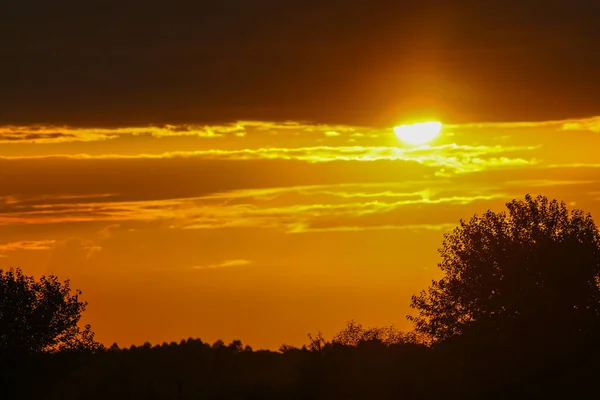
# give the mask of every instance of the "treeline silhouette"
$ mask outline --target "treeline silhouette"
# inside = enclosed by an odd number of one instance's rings
[[[38,283],[16,271],[0,272],[0,354],[4,398],[67,399],[462,399],[551,398],[596,398],[600,359],[600,233],[590,215],[578,210],[568,210],[565,204],[541,196],[508,202],[506,212],[490,212],[463,222],[451,233],[446,235],[440,251],[443,277],[412,299],[414,332],[401,332],[392,326],[367,328],[353,321],[329,340],[320,333],[309,335],[307,344],[299,348],[283,344],[278,351],[254,350],[240,341],[207,343],[199,339],[119,349],[116,344],[107,348],[95,342],[89,326],[82,330],[75,327],[86,305],[70,292],[67,281],[62,285],[54,278],[44,278]]]
[[[283,345],[280,351],[254,351],[237,340],[229,344],[218,341],[211,345],[196,338],[179,342],[153,346],[149,344],[125,349],[114,347],[93,353],[69,352],[38,355],[16,396],[7,398],[20,398],[28,388],[32,389],[28,396],[38,399],[247,399],[427,399],[453,398],[503,399],[515,396],[578,398],[595,398],[598,369],[598,350],[595,346],[568,353],[559,345],[541,348],[496,347],[479,340],[465,340],[449,341],[431,346],[412,341],[388,343],[375,339],[347,344],[335,341],[319,342],[298,348]]]

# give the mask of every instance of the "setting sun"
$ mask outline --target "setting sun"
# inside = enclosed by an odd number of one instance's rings
[[[404,142],[409,144],[416,145],[424,144],[430,142],[438,136],[442,128],[442,124],[439,122],[423,122],[421,123],[407,124],[395,127],[394,130],[396,136]]]

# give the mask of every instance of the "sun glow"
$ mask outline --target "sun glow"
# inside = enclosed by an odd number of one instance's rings
[[[423,122],[421,123],[407,124],[395,127],[394,131],[397,137],[404,142],[413,145],[418,145],[427,143],[433,140],[439,135],[443,125],[439,122]]]

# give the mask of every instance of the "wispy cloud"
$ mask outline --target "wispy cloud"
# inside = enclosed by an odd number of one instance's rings
[[[344,230],[389,229],[393,226],[399,228],[410,226],[415,230],[417,225],[409,215],[415,211],[415,206],[432,208],[439,204],[456,205],[462,205],[477,201],[485,201],[507,197],[502,194],[491,194],[489,195],[459,196],[444,197],[432,199],[422,198],[409,199],[392,202],[374,200],[366,202],[357,202],[337,204],[298,204],[276,207],[260,206],[252,204],[239,204],[228,206],[218,206],[197,208],[184,218],[173,221],[172,227],[187,229],[215,229],[248,227],[278,229],[288,233],[301,233],[319,230]]]
[[[396,230],[419,231],[436,231],[443,232],[452,230],[456,227],[456,223],[442,223],[438,224],[422,224],[400,225],[390,225],[368,226],[343,226],[322,228],[299,225],[295,226],[289,233],[334,232],[354,232],[376,230]]]
[[[91,156],[83,154],[63,156],[25,157],[3,157],[4,159],[49,158],[90,159],[158,159],[181,158],[197,158],[207,160],[288,160],[318,163],[341,161],[369,162],[376,161],[401,161],[418,163],[429,167],[440,168],[442,173],[463,173],[480,171],[491,168],[512,167],[519,167],[531,165],[536,165],[538,161],[534,158],[515,157],[510,154],[535,150],[538,146],[477,146],[450,144],[437,146],[423,146],[416,148],[406,148],[391,146],[324,146],[289,148],[266,148],[230,150],[181,151],[158,154],[114,155]]]
[[[30,125],[20,126],[10,125],[0,126],[0,143],[57,143],[101,141],[130,136],[141,136],[157,138],[170,137],[194,137],[214,139],[223,138],[235,139],[242,141],[249,137],[263,136],[267,138],[280,137],[295,137],[316,141],[328,140],[338,142],[342,140],[350,143],[363,140],[392,137],[392,127],[375,127],[321,124],[292,121],[279,122],[271,121],[235,121],[235,122],[217,125],[182,124],[175,125],[114,127],[80,127],[53,125]],[[600,132],[600,115],[587,118],[543,121],[466,123],[460,124],[445,124],[444,129],[449,137],[454,130],[511,130],[544,128],[559,131],[581,130],[583,131]]]
[[[194,266],[191,268],[196,269],[215,269],[233,267],[245,266],[251,264],[252,262],[253,261],[242,259],[236,259],[232,260],[226,260],[222,262],[214,264]]]
[[[542,121],[503,122],[489,122],[475,123],[449,124],[445,125],[445,128],[450,129],[474,129],[478,130],[493,129],[518,129],[522,128],[526,129],[545,128],[554,128],[558,131],[563,130],[580,130],[596,132],[600,132],[600,116],[593,116],[588,118]]]
[[[24,204],[14,201],[0,213],[0,225],[47,224],[82,222],[157,222],[171,228],[184,229],[216,229],[249,227],[278,229],[291,233],[306,231],[311,227],[327,224],[342,227],[368,226],[372,229],[377,226],[391,225],[385,218],[387,214],[401,212],[404,207],[421,206],[430,207],[441,204],[467,204],[475,201],[488,200],[504,197],[504,193],[466,193],[462,195],[440,196],[428,189],[377,193],[377,185],[367,185],[361,190],[360,185],[355,185],[353,191],[349,185],[321,185],[316,187],[307,186],[292,188],[255,189],[234,191],[199,197],[159,200],[115,201],[105,199],[101,202],[60,203],[46,204],[28,203]],[[403,226],[414,222],[404,222],[396,216],[394,225]],[[273,203],[279,196],[290,196],[277,202]],[[338,201],[330,200],[338,197]]]
[[[37,125],[35,126],[6,126],[0,127],[0,143],[5,142],[53,143],[83,141],[98,141],[116,138],[122,136],[150,136],[154,137],[177,136],[194,136],[212,138],[221,137],[229,133],[237,133],[244,128],[236,125],[217,126],[167,125],[160,127],[149,126],[145,127],[101,128],[80,128],[65,126],[47,126]]]
[[[60,127],[30,126],[0,126],[0,143],[15,143],[19,142],[44,144],[42,143],[58,143],[80,141],[97,141],[111,139],[117,136],[107,130],[90,130]]]
[[[54,240],[32,240],[30,241],[19,241],[0,244],[0,257],[7,257],[7,253],[11,252],[24,250],[27,251],[31,251],[50,250],[56,241]]]
[[[244,121],[238,121],[233,123],[218,125],[199,125],[189,124],[149,126],[105,128],[95,127],[79,127],[48,125],[12,126],[0,126],[0,142],[22,142],[49,143],[83,141],[97,141],[126,136],[150,136],[155,138],[181,136],[193,136],[205,138],[214,138],[233,137],[242,138],[248,135],[267,134],[267,135],[296,134],[336,137],[345,134],[350,135],[364,131],[371,132],[380,130],[375,128],[353,127],[341,125],[313,124],[292,121],[284,122]]]
[[[600,133],[600,116],[594,117],[586,119],[566,121],[562,124],[562,130],[569,131],[579,130],[580,131],[589,131],[593,132]]]

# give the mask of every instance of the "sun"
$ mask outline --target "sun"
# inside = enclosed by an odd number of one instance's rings
[[[394,128],[394,131],[397,137],[404,142],[413,145],[419,145],[428,143],[437,137],[440,133],[443,125],[439,122],[422,122],[418,123],[401,125]]]

